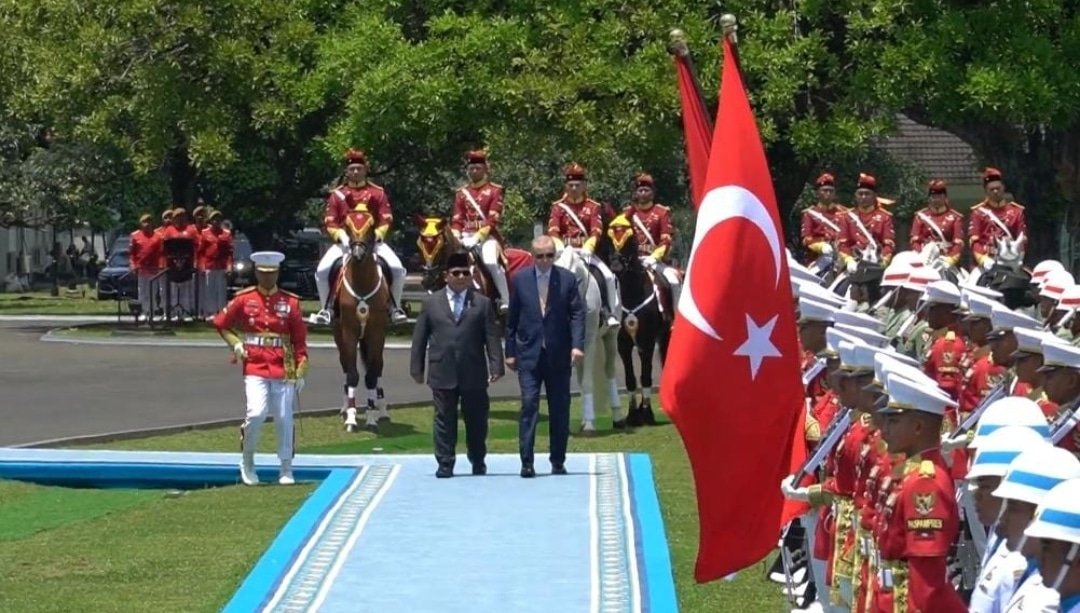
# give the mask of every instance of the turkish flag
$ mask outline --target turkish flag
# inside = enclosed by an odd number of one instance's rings
[[[756,563],[778,544],[783,499],[779,485],[791,469],[791,443],[798,420],[802,418],[803,394],[794,312],[780,217],[763,147],[746,91],[729,42],[725,40],[720,102],[710,156],[705,194],[698,206],[695,234],[661,385],[663,408],[677,427],[688,454],[696,486],[700,527],[699,548],[695,576],[699,582],[714,580]]]
[[[712,133],[707,111],[698,90],[687,58],[677,54],[675,58],[680,96],[685,145],[689,172],[689,180],[693,202],[700,203],[704,193],[705,183],[707,179],[708,163]]]

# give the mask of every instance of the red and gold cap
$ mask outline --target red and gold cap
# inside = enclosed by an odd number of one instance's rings
[[[635,188],[644,186],[654,188],[655,186],[654,178],[648,173],[641,172],[636,174],[634,178],[634,186]]]
[[[929,182],[928,189],[928,193],[932,195],[935,194],[947,194],[947,185],[945,181],[941,179],[934,179]]]
[[[877,187],[877,181],[875,177],[866,173],[860,173],[858,178],[857,187],[859,189],[867,189],[876,191]]]
[[[469,164],[487,164],[487,152],[481,149],[477,149],[466,152],[466,162]]]
[[[586,180],[586,171],[584,167],[574,161],[565,167],[564,171],[565,181],[581,181]]]
[[[815,181],[815,187],[818,188],[825,186],[835,186],[835,179],[833,175],[829,173],[822,173]]]
[[[344,162],[346,166],[354,164],[360,164],[367,165],[367,160],[365,152],[359,149],[351,148],[344,153]]]
[[[1003,176],[1002,172],[998,169],[992,167],[988,167],[984,170],[983,177],[983,182],[984,186],[989,183],[995,181],[1003,181]]]

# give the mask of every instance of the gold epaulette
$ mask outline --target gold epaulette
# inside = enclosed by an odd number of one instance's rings
[[[254,285],[242,289],[236,292],[234,296],[238,296],[243,294],[252,292],[257,291],[258,287]]]
[[[490,181],[486,184],[493,186],[492,187],[502,190],[500,189],[506,189],[500,184],[495,183]]]
[[[379,190],[381,191],[385,191],[383,187],[377,184],[372,183],[374,182],[367,181],[366,185]]]
[[[984,207],[986,205],[986,201],[984,200],[972,206],[971,209],[975,209],[980,207]]]
[[[667,206],[660,203],[654,203],[653,206],[661,209],[665,211],[670,211],[670,207]]]
[[[919,466],[919,475],[922,477],[934,477],[936,473],[936,468],[933,462],[929,460],[922,460]]]
[[[1009,203],[1023,210],[1025,207],[1022,205],[1014,201]]]
[[[279,287],[278,292],[286,296],[300,300],[300,296],[299,295],[286,290],[280,289]]]
[[[951,330],[948,330],[945,335],[945,340],[949,341],[953,341],[957,338],[956,335],[955,331]]]
[[[876,211],[882,212],[890,216],[894,215],[891,211],[884,207],[879,204],[876,208]]]

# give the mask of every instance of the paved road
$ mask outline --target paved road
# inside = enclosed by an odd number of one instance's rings
[[[39,342],[39,337],[49,329],[48,323],[0,322],[0,447],[60,438],[178,425],[220,419],[243,417],[243,394],[238,365],[229,365],[229,354],[223,349],[138,347],[86,346]],[[334,349],[313,350],[312,366],[302,398],[303,409],[340,407],[342,378]],[[407,351],[388,350],[384,388],[391,403],[429,399],[429,389],[415,384],[408,375]],[[515,376],[493,385],[492,394],[509,395],[518,393]]]

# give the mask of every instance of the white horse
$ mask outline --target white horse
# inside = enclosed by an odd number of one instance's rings
[[[595,389],[604,387],[597,385],[597,363],[603,363],[603,376],[607,382],[608,402],[616,422],[622,419],[622,410],[616,377],[617,337],[618,329],[601,325],[600,317],[602,301],[599,285],[591,273],[584,257],[574,247],[566,247],[558,254],[555,264],[571,272],[575,277],[579,294],[586,307],[584,358],[575,368],[576,379],[581,390],[583,412],[582,433],[587,436],[595,433]]]
[[[976,266],[971,272],[966,281],[968,284],[975,285],[984,273],[994,268],[1007,268],[1018,272],[1022,267],[1025,253],[1021,248],[1021,244],[1026,236],[1022,233],[1015,239],[1004,237],[994,238],[996,245],[995,253],[992,263],[985,269]]]

